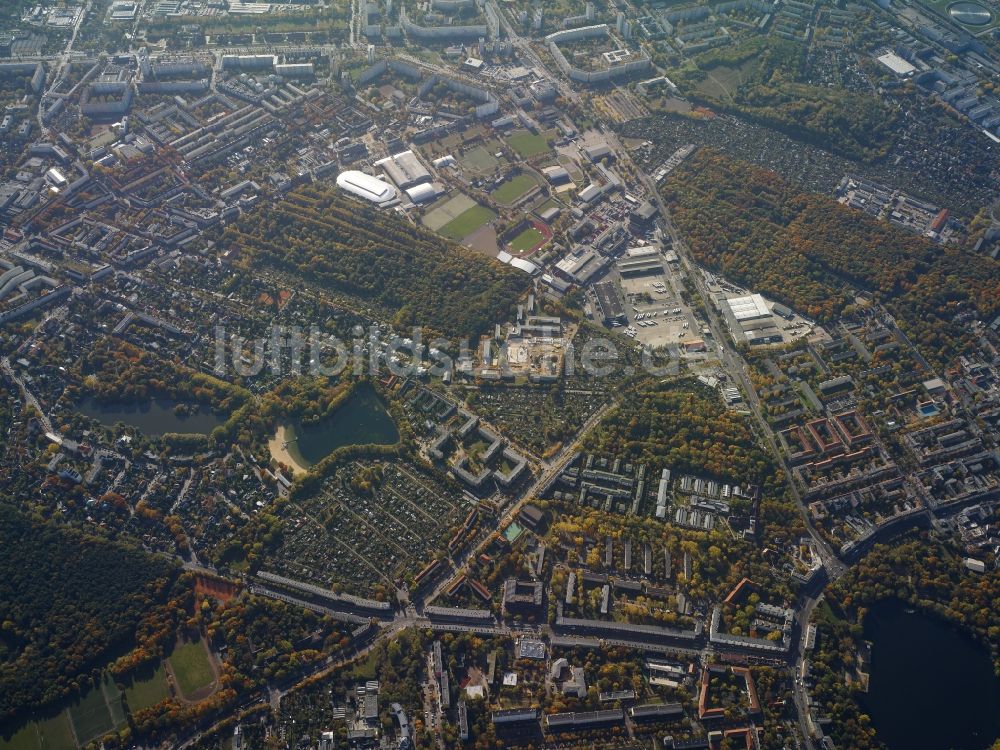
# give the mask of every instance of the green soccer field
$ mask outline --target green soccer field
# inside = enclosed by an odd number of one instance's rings
[[[510,249],[518,253],[522,253],[530,250],[545,240],[545,236],[539,230],[534,227],[530,227],[513,238],[509,244]]]
[[[518,131],[507,137],[507,141],[511,148],[523,158],[528,159],[551,151],[546,136],[542,134],[533,134],[527,131]]]
[[[466,237],[496,217],[495,213],[490,209],[477,205],[468,209],[440,229],[439,233],[451,239],[460,240]]]
[[[56,716],[37,725],[41,750],[58,750],[71,749],[76,747],[72,729],[67,712],[63,711]]]
[[[499,160],[485,147],[481,145],[468,151],[458,159],[460,165],[466,171],[483,176],[491,174],[500,164]]]
[[[193,643],[186,643],[178,645],[169,657],[169,661],[174,673],[181,693],[188,696],[209,685],[214,681],[214,675],[208,654],[202,641],[200,640]]]
[[[0,737],[0,750],[75,750],[76,746],[67,711],[63,710],[53,717],[43,721],[35,721],[28,724],[8,738]]]
[[[99,686],[91,689],[76,703],[68,709],[73,728],[80,744],[83,745],[114,729],[112,718],[103,691]]]
[[[526,174],[520,174],[504,182],[496,189],[491,194],[494,200],[501,204],[510,205],[514,203],[529,192],[536,187],[537,183],[532,177]]]
[[[162,664],[156,664],[155,670],[146,669],[132,676],[130,681],[125,681],[125,699],[130,711],[134,713],[154,705],[169,697],[169,692],[167,684],[165,671]]]

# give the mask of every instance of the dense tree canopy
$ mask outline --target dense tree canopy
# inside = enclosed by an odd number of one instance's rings
[[[850,158],[871,161],[885,156],[892,144],[898,115],[875,96],[855,92],[842,87],[830,87],[803,82],[799,74],[802,46],[794,41],[773,38],[758,37],[738,45],[709,50],[696,57],[693,63],[672,72],[671,76],[688,95],[719,109],[729,110],[798,140],[817,145]],[[704,80],[715,78],[727,79],[737,72],[739,83],[730,88],[701,85]]]
[[[78,677],[87,670],[102,666],[114,648],[131,640],[144,613],[163,598],[174,569],[167,561],[124,546],[74,531],[35,521],[5,505],[0,505],[0,602],[4,602],[0,625],[0,719],[7,719],[20,711],[59,699],[78,687]]]
[[[834,319],[851,303],[854,290],[868,291],[887,304],[903,329],[926,356],[943,363],[961,349],[966,331],[953,320],[964,308],[990,321],[1000,307],[1000,264],[984,256],[973,256],[953,248],[945,248],[841,205],[826,196],[801,192],[798,187],[769,171],[732,160],[710,149],[704,149],[671,175],[664,187],[664,196],[697,261],[825,323]]]
[[[403,326],[420,326],[450,337],[474,336],[501,319],[527,285],[527,275],[442,239],[426,230],[406,223],[390,214],[347,198],[340,192],[314,185],[291,194],[285,202],[258,210],[245,217],[238,227],[229,225],[223,238],[227,246],[243,252],[249,262],[259,262],[356,299],[395,316],[394,323]]]

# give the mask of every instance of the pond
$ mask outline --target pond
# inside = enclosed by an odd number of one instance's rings
[[[272,455],[281,462],[289,465],[299,473],[305,471],[338,448],[355,445],[391,445],[397,443],[400,436],[396,425],[379,396],[369,384],[365,383],[357,387],[347,400],[328,417],[315,424],[303,424],[298,420],[281,426],[269,445]]]
[[[88,398],[77,404],[77,411],[109,427],[121,422],[136,428],[148,437],[158,437],[168,433],[195,434],[208,435],[218,426],[226,422],[226,417],[215,413],[208,407],[203,405],[187,404],[187,414],[182,416],[174,412],[180,402],[164,399],[128,403],[124,402],[100,402],[92,398]]]
[[[994,673],[989,653],[971,637],[938,618],[914,611],[898,599],[875,604],[865,620],[865,638],[872,642],[869,692],[861,697],[861,704],[870,716],[878,737],[891,750],[912,750],[946,748],[954,750],[985,750],[1000,734],[1000,680]]]

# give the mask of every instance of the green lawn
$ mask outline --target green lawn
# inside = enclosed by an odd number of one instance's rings
[[[563,205],[554,199],[550,198],[540,205],[534,209],[534,213],[540,215],[550,208],[556,207],[561,209],[565,208]]]
[[[214,678],[214,674],[210,663],[208,654],[201,640],[191,643],[185,643],[177,646],[169,658],[170,663],[177,681],[179,689],[185,696],[189,696],[199,690],[211,684]]]
[[[39,738],[42,750],[62,750],[76,747],[76,742],[73,738],[73,728],[69,722],[69,714],[65,711],[60,711],[58,716],[54,716],[37,725]]]
[[[376,679],[377,661],[377,653],[373,650],[361,661],[356,664],[350,674],[353,681],[366,681]]]
[[[40,746],[39,742],[38,727],[36,723],[33,722],[23,727],[9,738],[0,737],[0,750],[38,750]]]
[[[156,665],[155,670],[145,669],[131,677],[131,682],[126,683],[125,692],[125,699],[130,711],[134,713],[154,705],[169,697],[169,692],[164,669],[162,663]]]
[[[832,609],[826,599],[822,599],[817,605],[815,611],[815,619],[818,624],[826,624],[832,626],[837,623],[840,619]]]
[[[519,174],[508,180],[499,186],[491,195],[499,204],[509,205],[515,202],[537,186],[537,181],[527,174]]]
[[[443,226],[438,232],[444,236],[456,240],[461,240],[495,218],[496,214],[491,210],[485,207],[477,205],[468,209]]]
[[[104,695],[111,715],[112,723],[115,727],[121,727],[126,721],[126,715],[122,692],[118,687],[110,675],[107,675],[103,684],[104,690]]]
[[[546,135],[540,134],[533,134],[528,131],[518,131],[507,137],[507,141],[511,148],[523,158],[529,159],[550,151]]]
[[[56,716],[38,725],[41,750],[71,750],[76,747],[71,724],[67,711],[62,711]]]
[[[29,723],[9,738],[0,737],[0,750],[77,750],[70,721],[67,711],[63,710],[55,716],[43,721],[36,721]]]
[[[519,233],[508,245],[514,251],[520,253],[530,250],[543,241],[546,237],[539,230],[532,226]]]
[[[91,689],[77,702],[68,709],[76,736],[82,745],[114,729],[112,718],[102,689],[98,687]]]
[[[459,162],[463,169],[481,175],[487,175],[492,173],[500,163],[498,159],[488,149],[481,145],[479,145],[467,152],[459,158]]]

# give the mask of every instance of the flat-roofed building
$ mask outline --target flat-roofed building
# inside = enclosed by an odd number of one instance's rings
[[[916,67],[895,53],[889,52],[875,58],[881,63],[895,74],[902,77],[909,77],[916,71]]]
[[[603,319],[606,324],[619,323],[624,323],[626,319],[626,314],[622,300],[612,281],[602,281],[594,284],[594,290]]]
[[[745,296],[729,299],[727,303],[735,319],[740,322],[762,318],[771,316],[771,314],[763,297],[759,293]]]
[[[630,716],[635,720],[645,720],[668,721],[679,719],[684,716],[684,709],[682,703],[673,703],[648,704],[636,706],[629,709]]]
[[[375,166],[383,169],[389,178],[399,189],[404,190],[431,180],[431,174],[410,149],[375,162]]]
[[[547,180],[553,184],[559,184],[567,182],[571,179],[569,173],[564,167],[557,165],[544,168],[542,171]]]

